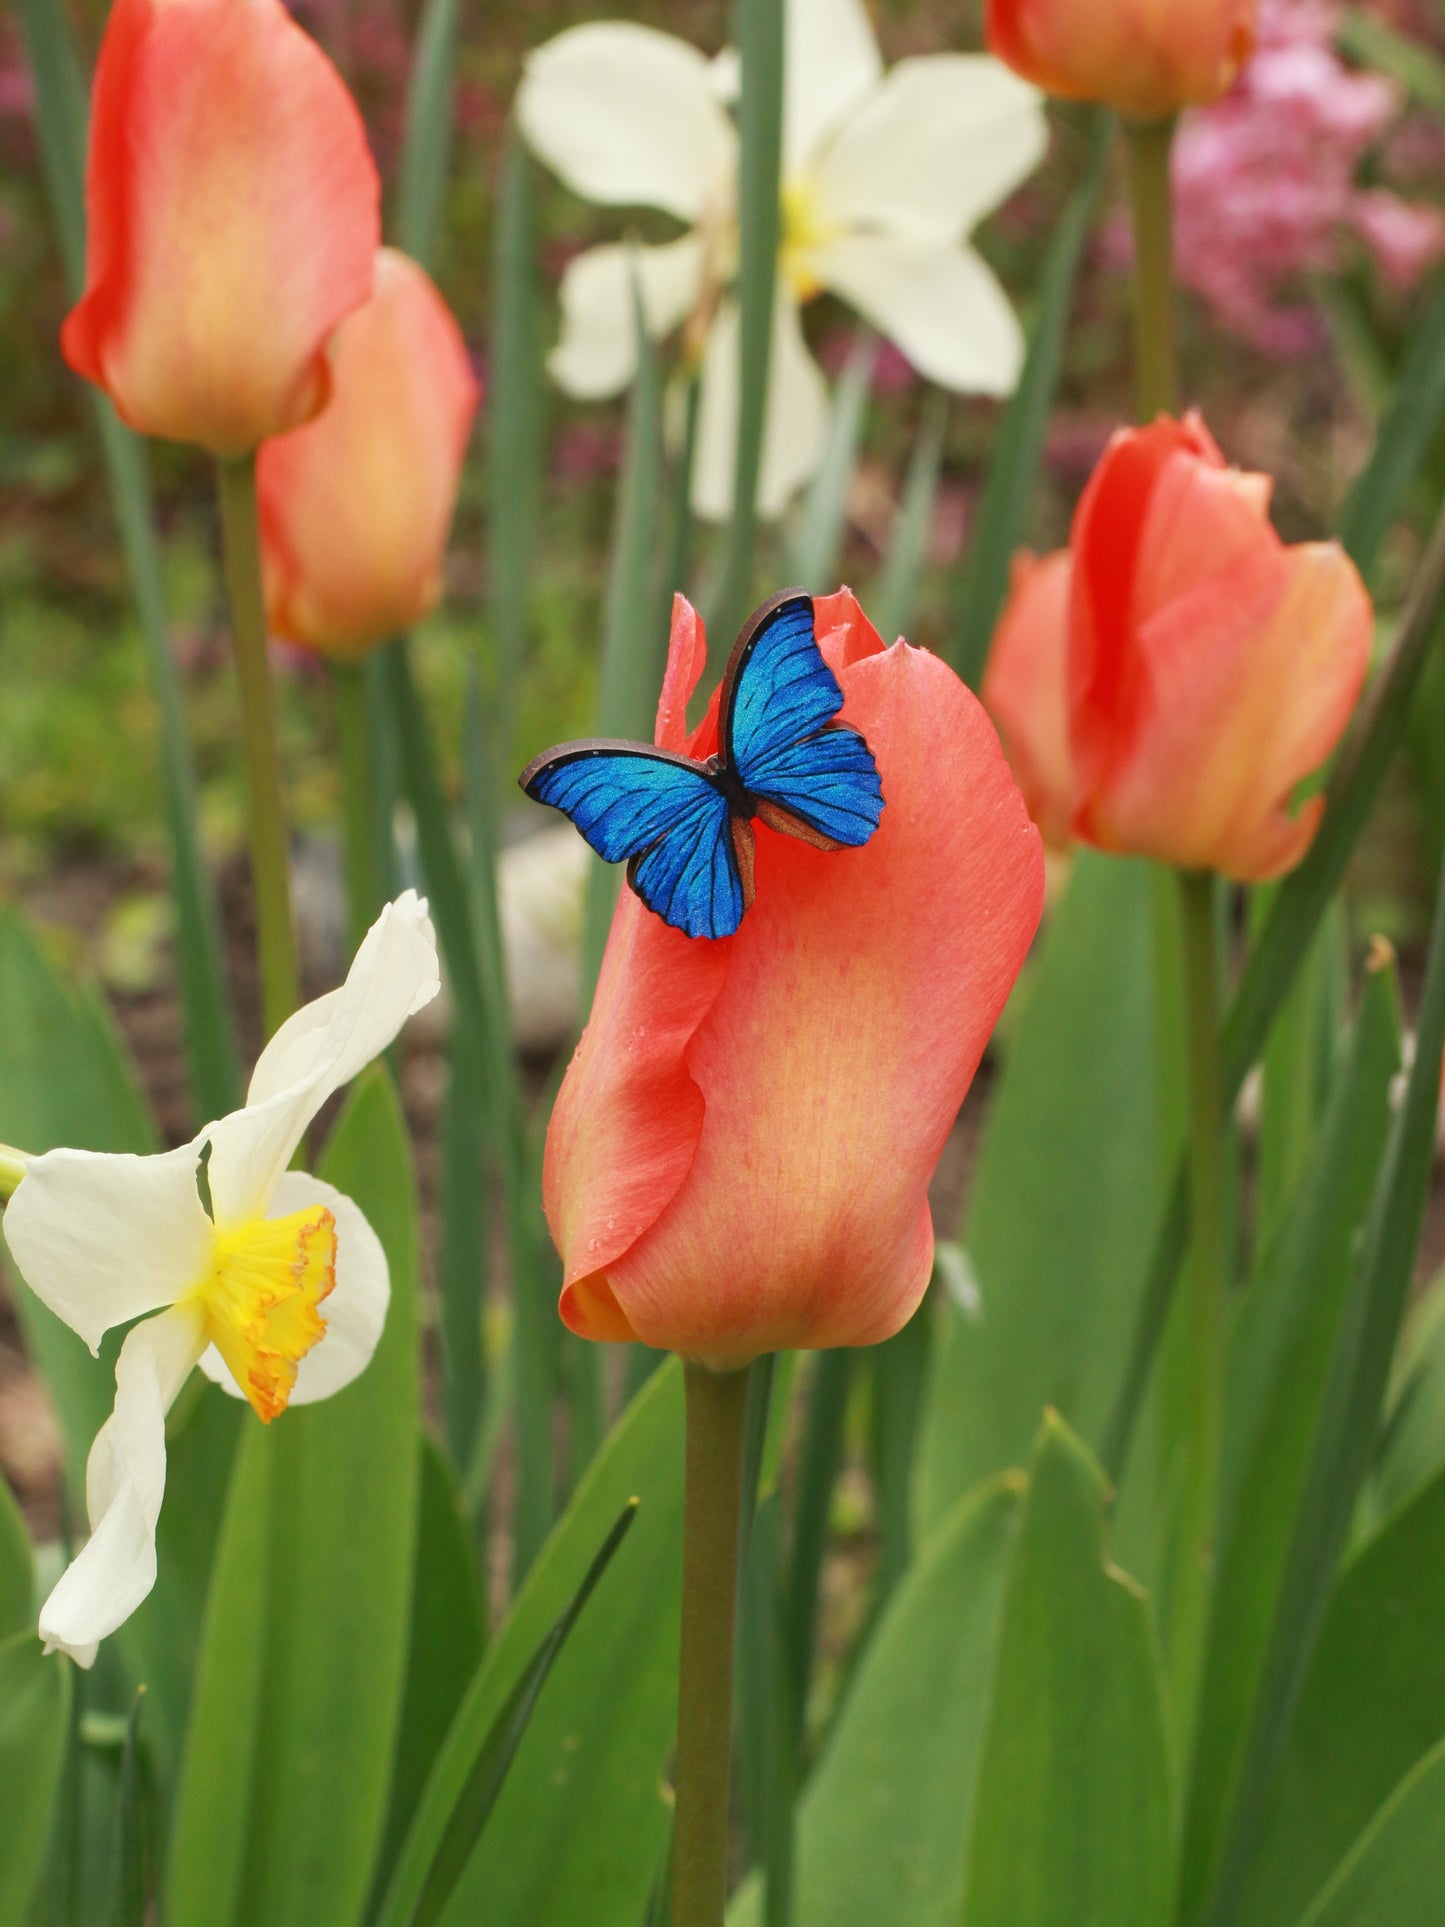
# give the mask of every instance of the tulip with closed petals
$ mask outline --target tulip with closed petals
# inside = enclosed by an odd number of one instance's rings
[[[842,719],[864,733],[878,764],[886,803],[879,829],[863,849],[827,853],[756,823],[756,900],[734,937],[695,941],[668,927],[625,888],[615,915],[590,1020],[557,1100],[548,1136],[543,1201],[565,1267],[561,1314],[571,1329],[595,1339],[639,1339],[723,1370],[777,1348],[872,1344],[899,1329],[922,1299],[934,1252],[927,1186],[980,1057],[1029,947],[1043,904],[1042,847],[982,706],[941,660],[901,642],[887,650],[848,591],[817,600],[814,630],[845,695]],[[682,718],[706,659],[700,619],[678,598],[656,733],[658,747],[705,758],[717,748],[716,703],[689,741]]]
[[[332,393],[325,411],[304,426],[262,445],[256,467],[268,622],[274,634],[338,657],[352,657],[414,625],[441,595],[443,561],[463,460],[480,391],[457,324],[428,275],[405,255],[386,248],[377,253],[374,295],[339,326],[330,350]]]
[[[220,456],[238,456],[316,414],[329,392],[324,343],[339,321],[368,297],[379,234],[379,181],[359,112],[331,63],[278,0],[115,0],[95,76],[86,185],[87,249],[85,292],[62,329],[62,348],[72,368],[105,390],[123,418],[140,433],[198,443]]]
[[[1077,506],[1070,549],[1065,684],[1078,835],[1106,849],[1146,855],[1190,870],[1214,870],[1240,881],[1264,881],[1290,870],[1306,852],[1324,805],[1319,795],[1294,806],[1295,791],[1333,751],[1357,700],[1368,664],[1373,619],[1370,601],[1353,564],[1336,543],[1284,544],[1268,522],[1270,478],[1229,468],[1198,416],[1117,433]],[[1005,654],[1037,666],[1037,715],[1056,704],[1064,561],[1053,558],[1035,568],[1059,572],[1046,591],[1033,571],[1019,575],[1000,633]]]
[[[1026,79],[1055,96],[1100,101],[1137,120],[1159,119],[1187,105],[1212,101],[1228,90],[1253,49],[1257,0],[988,0],[986,31],[990,50]]]

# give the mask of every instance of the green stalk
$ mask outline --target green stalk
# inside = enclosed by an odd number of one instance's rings
[[[1170,1618],[1170,1665],[1181,1729],[1189,1731],[1207,1617],[1220,1458],[1226,1263],[1225,1232],[1226,1219],[1223,1073],[1219,1042],[1219,992],[1214,878],[1208,872],[1179,872],[1188,1077],[1188,1179],[1192,1236],[1188,1277],[1188,1369],[1184,1482],[1175,1529]]]
[[[381,907],[383,893],[377,860],[375,812],[373,798],[373,762],[367,692],[362,663],[333,662],[330,673],[342,791],[343,849],[350,949],[354,953]]]
[[[27,1169],[27,1161],[23,1154],[10,1145],[0,1144],[0,1201],[6,1201],[12,1196],[25,1176]]]
[[[1175,408],[1178,383],[1174,335],[1173,252],[1170,152],[1175,124],[1173,116],[1150,122],[1128,122],[1130,196],[1135,249],[1134,294],[1138,415],[1145,423]]]
[[[248,780],[251,863],[256,912],[265,1034],[272,1035],[299,1004],[299,979],[290,896],[289,871],[273,691],[269,672],[253,455],[217,461],[227,591],[230,602]]]
[[[672,1927],[722,1927],[726,1897],[733,1643],[744,1428],[749,1373],[742,1371],[718,1374],[691,1362],[685,1363],[686,1454],[675,1825],[672,1878]]]

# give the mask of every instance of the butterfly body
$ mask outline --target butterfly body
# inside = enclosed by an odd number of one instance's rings
[[[765,603],[743,629],[725,671],[719,699],[719,752],[704,761],[626,741],[591,739],[559,746],[532,761],[518,780],[528,794],[563,811],[605,861],[626,861],[629,884],[655,913],[690,936],[714,938],[733,934],[753,899],[754,819],[825,850],[861,846],[875,831],[884,805],[876,765],[861,734],[836,720],[844,698],[814,639],[812,599],[800,591],[787,591]]]

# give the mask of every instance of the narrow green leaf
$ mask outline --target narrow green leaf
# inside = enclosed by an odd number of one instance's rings
[[[1231,1922],[1255,1841],[1263,1799],[1274,1776],[1377,1438],[1389,1375],[1410,1286],[1433,1160],[1442,1052],[1445,1048],[1445,872],[1442,868],[1410,1076],[1383,1163],[1333,1351],[1318,1425],[1295,1519],[1234,1798],[1223,1834],[1219,1876],[1210,1919]]]
[[[1296,1920],[1415,1761],[1445,1738],[1445,1646],[1436,1635],[1445,1609],[1445,1477],[1437,1477],[1365,1545],[1346,1568],[1333,1592],[1273,1789],[1263,1809],[1259,1842],[1232,1927],[1275,1927],[1275,1922]]]
[[[377,1355],[356,1382],[326,1402],[287,1413],[270,1429],[247,1423],[218,1549],[170,1845],[167,1916],[173,1927],[266,1921],[269,1927],[353,1922],[363,1907],[384,1822],[404,1685],[417,1504],[416,1205],[405,1126],[390,1081],[379,1069],[359,1084],[329,1143],[318,1173],[361,1204],[388,1257],[392,1298]]]
[[[454,1466],[468,1464],[482,1416],[487,1381],[483,1327],[488,1279],[484,1170],[486,1145],[485,1113],[479,1097],[474,1056],[456,1048],[450,1058],[442,1131],[443,1170],[441,1248],[438,1267],[446,1432]]]
[[[1384,539],[1400,511],[1407,492],[1430,451],[1445,410],[1445,278],[1441,276],[1434,300],[1412,337],[1369,461],[1354,483],[1340,513],[1337,534],[1363,574],[1370,574]]]
[[[800,1728],[804,1724],[814,1656],[820,1583],[834,1488],[842,1460],[852,1353],[847,1347],[815,1353],[794,1500],[793,1532],[787,1588],[787,1648],[792,1697]]]
[[[1019,1516],[1023,1476],[1010,1472],[962,1499],[932,1536],[916,1565],[893,1594],[866,1652],[833,1736],[800,1801],[797,1824],[796,1918],[807,1927],[936,1927],[959,1916],[969,1818],[976,1797],[978,1762],[1005,1581]],[[763,1920],[757,1881],[743,1888],[729,1912],[728,1927],[754,1927]]]
[[[962,1919],[971,1927],[1163,1927],[1169,1916],[1172,1870],[1172,1793],[1160,1666],[1147,1601],[1103,1554],[1105,1486],[1092,1457],[1055,1416],[1047,1417],[1034,1455],[1018,1542],[1007,1582],[969,1844]]]
[[[1445,1744],[1441,1743],[1406,1775],[1304,1917],[1300,1927],[1436,1927],[1445,1914]]]
[[[788,573],[791,580],[816,595],[835,587],[846,530],[848,499],[864,428],[879,344],[872,329],[859,329],[834,394],[819,465],[808,490],[801,526],[789,552]]]
[[[0,1643],[0,1862],[0,1923],[23,1923],[46,1856],[70,1723],[71,1671],[68,1661],[43,1655],[39,1640],[27,1631]]]
[[[634,1498],[625,1506],[594,1559],[575,1594],[520,1675],[494,1721],[459,1794],[410,1917],[410,1927],[434,1927],[455,1888],[491,1814],[504,1781],[526,1731],[549,1673],[579,1616],[634,1521],[638,1502]]]
[[[912,1558],[911,1505],[920,1428],[935,1342],[936,1324],[933,1304],[927,1299],[911,1319],[893,1338],[871,1348],[868,1357],[872,1375],[871,1442],[880,1540],[875,1602],[882,1602],[901,1579]]]
[[[0,1475],[0,1643],[17,1633],[33,1629],[35,1606],[35,1578],[33,1553],[29,1536],[19,1507],[6,1480]]]
[[[399,246],[427,269],[434,271],[440,238],[454,121],[454,77],[457,35],[457,0],[427,0],[420,17],[409,86],[396,201],[396,230]]]
[[[734,1774],[744,1824],[746,1848],[752,1864],[762,1870],[766,1888],[763,1918],[767,1927],[787,1927],[792,1917],[793,1819],[797,1769],[797,1723],[786,1662],[783,1634],[781,1515],[778,1494],[774,1490],[759,1505],[749,1532],[740,1588],[736,1709],[739,1729]]]
[[[869,601],[872,617],[885,643],[907,633],[912,624],[931,533],[947,422],[947,399],[941,392],[930,396],[915,444],[903,493],[894,524],[886,565]]]
[[[757,491],[764,446],[775,314],[775,290],[779,236],[785,44],[783,0],[734,0],[733,15],[741,72],[739,110],[739,394],[732,516],[721,577],[707,620],[712,653],[720,660],[729,650],[751,602],[757,527]]]
[[[1445,1466],[1445,1292],[1438,1278],[1422,1301],[1418,1302],[1409,1320],[1396,1369],[1396,1381],[1367,1496],[1366,1518],[1376,1525],[1410,1499]]]
[[[1325,1125],[1275,1240],[1242,1301],[1230,1340],[1219,1533],[1206,1660],[1201,1691],[1183,1848],[1182,1875],[1186,1917],[1205,1888],[1218,1830],[1226,1808],[1283,1572],[1289,1532],[1305,1476],[1360,1225],[1368,1207],[1390,1120],[1389,1092],[1401,1055],[1395,971],[1387,966],[1370,971],[1348,1063],[1336,1080]]]
[[[101,443],[161,720],[161,760],[166,819],[172,850],[172,891],[177,913],[176,946],[194,1104],[205,1118],[221,1116],[237,1102],[238,1077],[212,890],[198,841],[195,772],[176,671],[169,646],[161,554],[156,536],[147,460],[143,444],[121,424],[104,395],[92,391]],[[78,299],[85,282],[84,162],[88,115],[85,90],[63,7],[50,0],[24,0],[22,9],[35,90],[44,168],[72,296]]]
[[[967,1216],[966,1243],[982,1301],[977,1313],[946,1300],[919,1454],[920,1530],[925,1534],[981,1479],[1026,1460],[1045,1405],[1056,1407],[1087,1441],[1099,1436],[1125,1355],[1153,1239],[1157,1208],[1151,1174],[1157,1169],[1150,877],[1146,866],[1082,852],[1020,991],[1004,1070],[993,1099]]]
[[[1021,378],[1003,419],[978,512],[975,537],[959,572],[957,614],[948,654],[963,679],[976,689],[981,683],[993,634],[1007,592],[1012,556],[1023,541],[1052,410],[1078,265],[1099,204],[1113,135],[1112,116],[1100,108],[1093,111],[1087,168],[1054,233],[1043,269],[1038,307]]]
[[[654,590],[657,534],[662,508],[662,392],[656,349],[646,333],[639,288],[634,281],[634,319],[637,341],[637,370],[630,396],[615,507],[603,619],[598,708],[598,735],[649,743],[666,654],[667,632]],[[594,858],[589,871],[583,951],[582,1011],[590,1005],[621,880],[617,868]]]
[[[112,1927],[144,1927],[149,1887],[149,1852],[140,1723],[146,1690],[143,1685],[134,1696],[127,1719],[116,1795],[111,1917]]]
[[[1323,1115],[1345,1000],[1349,963],[1349,939],[1342,906],[1337,905],[1323,923],[1272,1026],[1263,1055],[1257,1172],[1256,1243],[1266,1242],[1277,1229],[1307,1163]],[[1273,893],[1268,888],[1254,891],[1250,913],[1261,923]]]
[[[1393,29],[1362,6],[1349,7],[1335,29],[1336,44],[1355,59],[1398,82],[1422,105],[1445,114],[1445,62],[1420,40]]]
[[[484,1627],[471,1542],[462,1514],[452,1469],[442,1450],[424,1429],[420,1440],[421,1476],[416,1553],[412,1585],[407,1670],[386,1827],[373,1885],[373,1913],[380,1902],[431,1770],[484,1648]]]
[[[682,1389],[675,1360],[655,1373],[608,1439],[538,1559],[465,1695],[428,1782],[379,1915],[377,1927],[402,1927],[409,1921],[453,1809],[490,1731],[541,1640],[574,1595],[607,1529],[630,1498],[640,1499],[638,1517],[617,1572],[607,1578],[556,1663],[554,1676],[528,1727],[488,1827],[468,1862],[445,1917],[450,1927],[484,1918],[491,1927],[590,1927],[638,1919],[647,1903],[668,1814],[661,1783],[675,1727],[682,1487]]]

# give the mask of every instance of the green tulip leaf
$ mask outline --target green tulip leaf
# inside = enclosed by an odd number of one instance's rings
[[[1445,1746],[1444,1742],[1424,1758],[1398,1786],[1303,1918],[1300,1927],[1438,1927],[1445,1914]]]
[[[67,1737],[72,1680],[69,1660],[44,1655],[38,1638],[26,1631],[0,1643],[0,1924],[23,1923],[46,1853],[59,1787]]]

